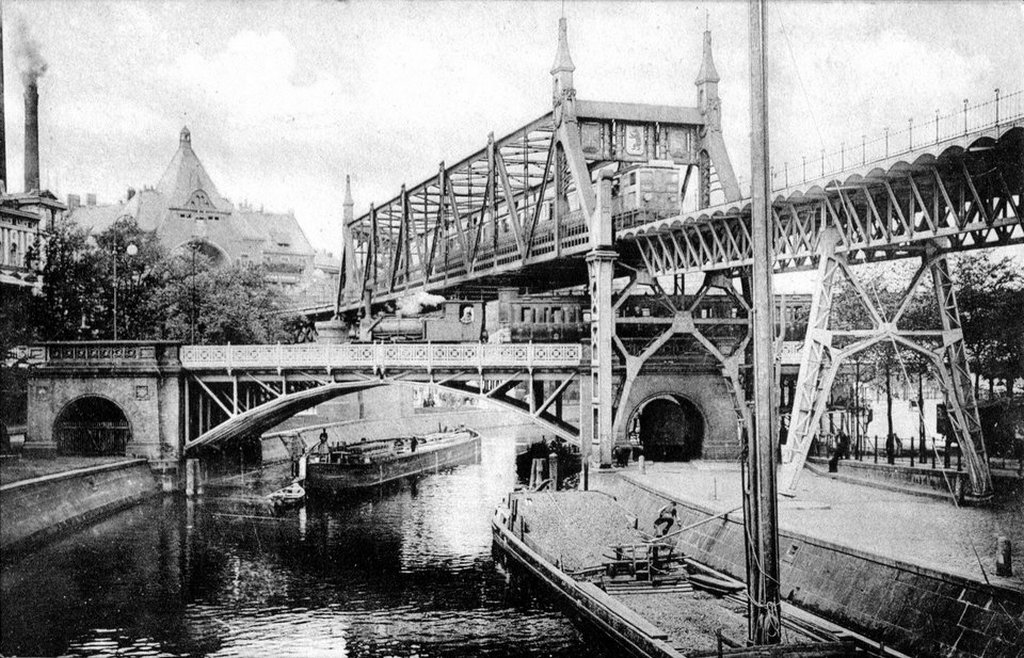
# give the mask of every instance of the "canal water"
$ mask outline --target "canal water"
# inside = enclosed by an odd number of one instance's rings
[[[208,489],[202,500],[166,497],[123,511],[27,554],[4,558],[0,607],[0,652],[4,655],[193,656],[585,656],[596,653],[553,605],[510,586],[491,554],[490,515],[514,484],[514,439],[492,433],[484,438],[480,463],[422,477],[341,502],[274,513],[258,496],[280,484],[287,474],[275,469],[230,479]]]

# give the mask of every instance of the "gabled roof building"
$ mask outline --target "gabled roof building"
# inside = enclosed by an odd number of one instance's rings
[[[72,219],[94,232],[103,231],[123,216],[134,218],[142,230],[155,230],[162,244],[171,251],[189,248],[190,243],[198,243],[201,251],[218,263],[261,263],[267,267],[269,281],[290,290],[298,287],[314,266],[314,249],[292,213],[271,213],[243,204],[237,207],[219,193],[216,186],[193,149],[191,131],[186,127],[180,131],[178,148],[157,185],[137,191],[129,189],[126,200],[114,204],[96,205],[94,195],[88,195],[84,206],[77,195],[69,195],[68,204]]]

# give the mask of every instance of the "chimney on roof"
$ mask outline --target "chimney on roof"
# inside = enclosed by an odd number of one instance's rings
[[[134,196],[135,196],[136,192],[135,188],[131,187],[127,188],[126,200],[130,201]]]
[[[96,193],[86,193],[86,206],[95,206],[97,203],[97,197]]]
[[[26,77],[24,94],[25,112],[24,183],[25,191],[39,190],[40,184],[38,109],[38,89],[36,77]]]
[[[68,210],[72,211],[79,207],[81,204],[80,196],[77,194],[67,194],[67,202]]]

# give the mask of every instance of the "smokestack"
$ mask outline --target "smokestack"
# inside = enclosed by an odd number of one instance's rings
[[[25,139],[24,162],[24,188],[26,192],[40,189],[39,154],[38,105],[38,90],[36,78],[26,76],[24,97],[25,105]]]
[[[6,124],[4,104],[4,60],[2,6],[0,6],[0,179],[4,184],[5,187],[9,187],[9,182],[7,174],[6,151]]]
[[[26,22],[22,19],[18,22],[19,34],[16,55],[24,87],[25,113],[25,136],[24,169],[25,191],[38,190],[40,185],[38,106],[38,78],[46,72],[48,65],[39,52],[39,45],[29,32]]]

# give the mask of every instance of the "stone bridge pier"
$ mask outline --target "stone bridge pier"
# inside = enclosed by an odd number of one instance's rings
[[[29,360],[32,365],[28,394],[28,424],[25,450],[33,453],[93,456],[127,456],[147,458],[166,488],[173,488],[183,445],[181,393],[182,375],[178,344],[169,342],[99,342],[88,342],[43,344],[29,348]]]

